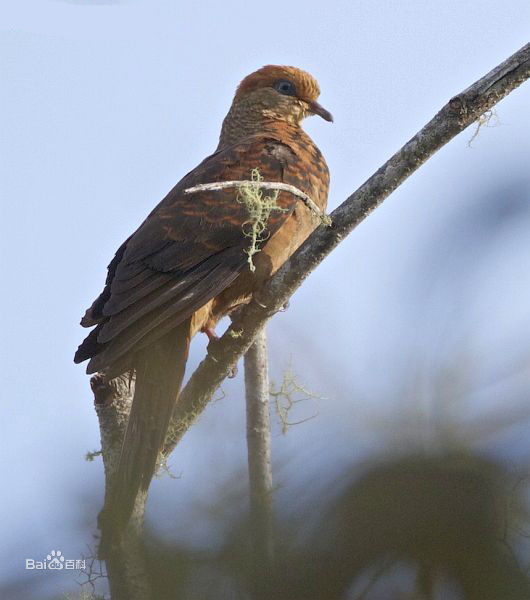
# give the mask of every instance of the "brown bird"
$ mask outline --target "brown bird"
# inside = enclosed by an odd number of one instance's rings
[[[135,393],[114,485],[107,496],[103,513],[100,552],[109,542],[115,546],[126,527],[139,489],[147,489],[153,476],[184,373],[190,340],[200,330],[212,335],[217,322],[236,307],[249,301],[253,292],[276,271],[318,225],[319,220],[296,195],[283,191],[279,193],[275,203],[283,210],[273,210],[267,220],[261,249],[252,258],[256,270],[249,269],[248,207],[240,200],[236,188],[185,194],[185,190],[199,184],[249,179],[256,168],[264,181],[281,182],[294,186],[307,194],[323,212],[327,203],[329,172],[321,152],[300,126],[304,117],[315,114],[331,122],[333,116],[317,102],[320,91],[317,81],[307,72],[288,66],[265,66],[242,80],[223,124],[217,149],[179,182],[153,210],[137,230],[121,245],[109,266],[105,287],[80,322],[85,327],[96,326],[76,351],[75,363],[89,359],[87,373],[99,372],[110,378],[134,369],[136,373]]]

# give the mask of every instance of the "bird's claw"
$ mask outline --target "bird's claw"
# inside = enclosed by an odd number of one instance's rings
[[[209,343],[214,342],[219,340],[219,338],[216,333],[214,327],[204,326],[201,328],[201,332],[206,334],[209,340]]]

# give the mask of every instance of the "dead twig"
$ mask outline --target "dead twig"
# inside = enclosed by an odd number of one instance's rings
[[[276,191],[278,192],[283,191],[288,192],[302,199],[306,205],[321,221],[324,225],[331,226],[332,222],[329,216],[322,212],[310,197],[299,189],[292,185],[280,182],[259,181],[259,188],[265,190]],[[214,191],[233,188],[238,189],[256,185],[256,180],[240,180],[236,181],[225,181],[201,184],[185,189],[183,194],[188,194],[205,191]]]

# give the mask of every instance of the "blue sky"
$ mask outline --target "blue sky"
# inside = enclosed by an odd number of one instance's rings
[[[72,558],[83,552],[95,525],[94,506],[102,500],[102,465],[83,461],[85,452],[99,447],[98,429],[87,378],[71,358],[84,333],[77,322],[104,282],[106,266],[118,246],[178,179],[215,148],[221,123],[239,79],[264,64],[291,64],[309,70],[321,82],[321,102],[336,117],[333,126],[315,117],[304,126],[325,154],[332,174],[330,205],[335,207],[423,125],[448,100],[527,42],[530,5],[527,1],[446,1],[270,2],[263,4],[233,1],[190,3],[156,0],[5,0],[0,4],[1,84],[0,192],[2,199],[2,366],[4,401],[1,462],[8,491],[1,499],[3,519],[2,580],[24,579],[23,558],[41,556],[56,547]],[[273,440],[275,457],[286,462],[278,477],[297,471],[302,486],[321,466],[359,457],[382,442],[381,422],[421,406],[429,424],[441,410],[427,374],[443,365],[471,362],[469,380],[456,386],[491,390],[458,412],[472,422],[499,409],[497,389],[518,364],[517,379],[505,384],[523,390],[529,382],[530,287],[528,278],[530,157],[529,84],[507,97],[497,108],[499,126],[483,129],[469,148],[471,128],[452,141],[384,203],[312,276],[270,327],[272,375],[278,380],[290,358],[301,381],[327,399],[299,410],[318,417]],[[212,405],[175,454],[172,463],[181,480],[157,479],[150,497],[150,514],[154,524],[178,520],[197,498],[205,503],[233,472],[244,474],[244,427],[240,380],[224,385],[228,397]],[[491,442],[524,461],[530,452],[521,429]],[[207,541],[212,534],[206,523],[190,532],[176,525],[177,534]],[[43,590],[67,590],[72,581],[47,578]],[[205,340],[199,338],[193,345],[190,369],[205,352]],[[311,461],[301,449],[312,447]]]

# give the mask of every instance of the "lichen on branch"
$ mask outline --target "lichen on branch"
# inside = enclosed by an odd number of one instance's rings
[[[261,245],[269,238],[270,233],[267,227],[270,216],[273,211],[286,212],[289,210],[281,207],[277,202],[279,191],[274,191],[272,195],[264,195],[260,185],[263,180],[258,168],[251,170],[251,180],[240,188],[236,200],[240,203],[244,205],[248,213],[249,217],[243,224],[243,230],[245,237],[249,238],[250,242],[249,248],[243,251],[248,255],[249,268],[253,273],[255,270],[255,266],[253,262],[253,256],[261,250]]]
[[[290,360],[287,368],[283,375],[282,382],[278,388],[272,380],[270,384],[269,394],[273,403],[274,409],[281,426],[282,434],[287,434],[289,427],[301,424],[318,416],[318,410],[308,417],[303,418],[296,421],[290,421],[290,414],[296,404],[310,400],[325,400],[325,398],[307,389],[298,382],[292,367],[292,363]]]

